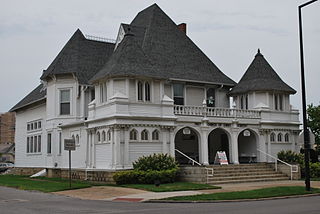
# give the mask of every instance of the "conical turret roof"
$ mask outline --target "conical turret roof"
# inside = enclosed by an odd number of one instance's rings
[[[230,95],[242,94],[254,91],[264,91],[279,92],[291,94],[295,94],[297,92],[282,80],[271,66],[260,52],[259,48],[257,53],[254,59],[241,79],[237,85],[233,87],[229,94]]]

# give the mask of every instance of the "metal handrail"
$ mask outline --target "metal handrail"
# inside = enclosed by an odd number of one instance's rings
[[[201,166],[201,164],[195,160],[191,158],[182,152],[177,149],[174,150],[176,151],[181,154],[181,155],[185,157],[191,161],[192,161],[192,165],[196,164],[195,163],[200,166]]]
[[[206,173],[206,182],[208,185],[209,181],[209,177],[212,177],[214,175],[214,171],[213,168],[209,168],[205,167]],[[201,164],[195,160],[191,158],[179,150],[177,149],[174,150],[177,152],[191,161],[192,161],[192,165],[196,164],[195,163],[200,166],[202,166],[202,164]],[[208,172],[210,171],[211,173]]]
[[[278,163],[278,161],[288,166],[289,168],[290,166],[290,178],[292,181],[293,177],[293,173],[295,172],[298,172],[298,166],[296,165],[292,165],[284,161],[280,160],[280,159],[269,154],[261,150],[258,149],[256,150],[274,159],[275,161],[275,170],[278,171],[277,161]],[[292,169],[295,168],[295,170]]]

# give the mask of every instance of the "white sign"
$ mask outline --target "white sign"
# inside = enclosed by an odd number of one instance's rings
[[[215,161],[214,162],[221,165],[228,165],[228,160],[226,154],[226,152],[224,151],[217,151],[215,158]]]
[[[75,142],[75,140],[73,139],[65,139],[64,142],[64,150],[73,150],[74,151],[76,147]]]
[[[250,136],[250,131],[248,130],[246,130],[243,132],[243,136]]]

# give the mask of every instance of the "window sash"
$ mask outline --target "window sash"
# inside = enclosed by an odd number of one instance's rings
[[[51,133],[48,133],[47,138],[47,154],[51,154],[51,143],[52,137]]]

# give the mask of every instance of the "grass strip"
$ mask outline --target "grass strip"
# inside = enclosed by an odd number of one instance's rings
[[[221,200],[227,200],[250,199],[254,199],[285,196],[300,195],[311,194],[316,193],[320,193],[320,189],[312,188],[312,191],[309,192],[305,190],[305,187],[301,186],[280,186],[282,187],[277,187],[265,188],[247,191],[227,192],[209,194],[205,194],[189,196],[184,196],[172,197],[164,199],[162,200],[172,200],[195,201],[200,201]]]
[[[24,190],[35,190],[43,192],[53,192],[67,190],[69,189],[69,181],[66,179],[52,178],[37,178],[33,179],[25,176],[11,175],[0,175],[0,186],[3,186],[12,187]],[[72,189],[76,189],[90,187],[93,185],[87,182],[72,181]]]
[[[196,190],[215,189],[222,188],[210,185],[204,184],[200,184],[185,182],[174,182],[176,183],[171,183],[161,184],[158,187],[152,184],[132,184],[120,185],[123,187],[133,188],[138,189],[155,192],[162,192],[181,191]]]

